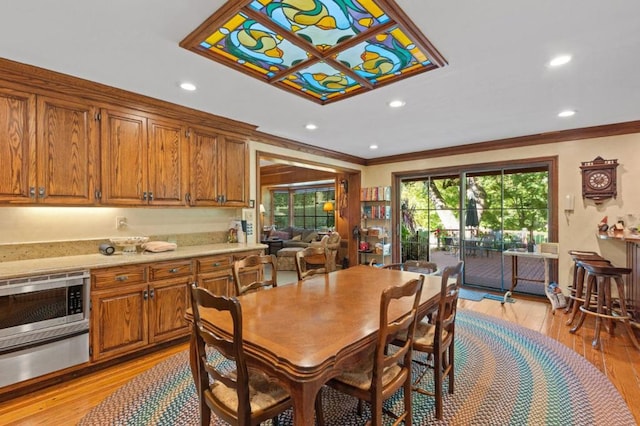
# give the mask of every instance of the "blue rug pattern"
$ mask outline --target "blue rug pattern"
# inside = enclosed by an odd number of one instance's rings
[[[455,347],[456,369],[454,394],[445,393],[444,420],[436,420],[433,398],[413,392],[413,415],[414,425],[630,425],[637,424],[619,393],[606,377],[585,359],[558,342],[529,329],[481,314],[459,309]],[[184,351],[166,360],[132,380],[98,405],[83,418],[79,425],[197,425],[199,418],[195,388],[188,363],[188,352]],[[368,413],[365,408],[364,418],[356,414],[356,400],[326,387],[322,391],[326,425],[342,426],[361,425],[365,423]],[[403,405],[401,391],[388,400],[387,407],[392,410]],[[280,415],[280,424],[292,426],[292,410]],[[420,385],[432,389],[430,372]],[[227,424],[214,418],[210,424],[217,426]]]

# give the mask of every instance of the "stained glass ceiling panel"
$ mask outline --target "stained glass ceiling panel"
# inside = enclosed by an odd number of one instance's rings
[[[366,92],[401,79],[446,65],[446,61],[396,4],[391,0],[233,0],[227,2],[179,44],[185,48],[283,89],[319,103],[324,104]]]

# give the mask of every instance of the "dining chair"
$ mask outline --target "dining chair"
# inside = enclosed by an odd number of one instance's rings
[[[276,257],[273,255],[251,255],[235,261],[232,268],[234,281],[236,292],[238,296],[243,294],[268,288],[277,287],[277,276]],[[270,265],[271,271],[271,279],[265,279],[265,267]]]
[[[386,288],[382,294],[380,304],[380,324],[375,346],[362,362],[344,372],[327,383],[331,387],[339,391],[368,402],[371,406],[371,425],[376,426],[382,425],[383,413],[395,419],[394,425],[404,421],[405,425],[412,426],[412,391],[411,368],[413,334],[416,324],[416,318],[424,279],[422,275],[403,284]],[[397,392],[401,387],[404,392],[404,412],[400,414],[391,412],[383,409],[383,402]],[[411,307],[399,317],[391,312],[390,306],[396,306],[399,300],[411,301]],[[387,351],[388,346],[398,335],[402,335],[406,338],[397,350]]]
[[[297,252],[295,257],[296,261],[296,268],[299,280],[303,280],[313,275],[328,273],[330,268],[327,265],[327,258],[325,246],[311,246]]]
[[[426,274],[432,274],[437,272],[437,264],[435,263],[423,260],[408,260],[402,263],[394,263],[381,266],[381,269],[386,269],[401,270]]]
[[[198,394],[201,425],[210,425],[211,412],[230,424],[243,426],[256,425],[269,419],[274,419],[282,412],[293,405],[289,394],[285,389],[269,379],[265,374],[253,368],[249,371],[245,358],[242,342],[242,312],[240,302],[234,297],[216,296],[193,283],[190,291],[194,320],[193,334],[195,334],[197,378],[196,386]],[[231,336],[215,333],[204,327],[199,313],[201,309],[212,309],[229,314],[232,321],[233,331]],[[207,348],[212,349],[236,366],[230,370],[228,362],[211,361],[207,356]]]
[[[426,395],[434,396],[436,405],[436,418],[441,420],[443,415],[443,390],[444,378],[449,377],[448,390],[451,395],[454,391],[454,354],[455,322],[458,297],[463,275],[464,262],[458,262],[457,265],[445,267],[442,273],[440,297],[437,310],[433,312],[429,323],[426,318],[417,323],[413,341],[413,350],[431,355],[428,359],[433,358],[433,366],[414,357],[413,362],[424,367],[413,385],[413,390]],[[430,392],[418,385],[423,378],[429,367],[434,370],[434,392]],[[396,344],[403,343],[403,340],[392,342]]]

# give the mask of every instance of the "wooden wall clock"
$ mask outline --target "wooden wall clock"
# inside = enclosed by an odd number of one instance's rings
[[[616,198],[617,194],[617,181],[616,172],[618,164],[617,159],[611,160],[605,160],[599,156],[592,161],[586,162],[582,162],[580,167],[582,172],[582,198],[594,200],[595,204],[600,204],[610,198]]]

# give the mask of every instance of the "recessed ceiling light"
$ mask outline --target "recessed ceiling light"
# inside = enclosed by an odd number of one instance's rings
[[[180,84],[180,86],[183,90],[190,91],[195,91],[196,89],[196,88],[195,84],[187,82],[184,82]]]
[[[369,149],[374,150],[378,149],[378,145],[374,144],[373,144],[369,146]]]
[[[310,123],[305,126],[305,128],[308,130],[315,130],[319,127],[318,126],[312,123]]]
[[[569,62],[570,62],[572,57],[569,55],[559,55],[554,58],[549,62],[549,66],[554,67],[556,67],[567,64]]]
[[[571,110],[565,110],[558,113],[558,117],[560,117],[564,118],[573,116],[576,112],[577,111]]]
[[[392,100],[394,101],[390,101],[388,105],[392,108],[399,108],[405,105],[405,102],[401,100]]]

